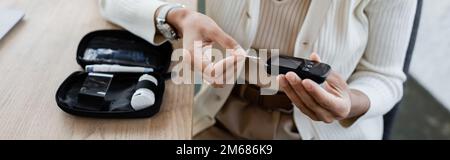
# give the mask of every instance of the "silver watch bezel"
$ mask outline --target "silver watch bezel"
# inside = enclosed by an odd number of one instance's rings
[[[167,23],[166,19],[169,12],[174,9],[181,8],[185,8],[183,5],[179,4],[169,4],[161,7],[160,12],[156,19],[156,26],[158,30],[166,39],[173,40],[177,40],[179,37],[175,30],[174,29],[171,25]]]

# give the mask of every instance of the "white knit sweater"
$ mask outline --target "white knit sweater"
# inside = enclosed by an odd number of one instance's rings
[[[310,0],[265,0],[261,2],[261,11],[259,21],[259,25],[255,40],[252,46],[253,49],[279,49],[280,54],[292,56],[294,52],[296,37],[297,39],[297,34],[301,28],[307,13],[310,4]]]
[[[348,81],[350,88],[361,91],[369,97],[371,105],[369,111],[356,122],[352,127],[346,128],[337,123],[329,124],[314,122],[298,110],[295,110],[294,117],[297,127],[303,139],[381,139],[383,127],[383,116],[400,100],[403,94],[402,84],[407,79],[402,70],[415,13],[416,0],[330,0],[331,6],[317,40],[313,42],[316,50],[324,62],[329,64]],[[158,44],[163,40],[155,36],[154,13],[158,7],[165,3],[158,0],[101,0],[102,13],[104,17],[154,44]],[[255,34],[248,34],[242,33],[246,26],[251,26],[250,30],[257,30],[257,26],[254,26],[244,18],[259,17],[257,12],[251,12],[247,8],[260,7],[258,0],[207,0],[207,15],[214,19],[222,28],[244,46],[249,47],[254,42]],[[220,98],[227,95],[218,90],[209,88],[199,94],[194,103],[194,133],[197,133],[214,123],[214,119],[217,109],[211,109],[224,102]],[[300,53],[298,47],[304,42],[297,42],[294,55],[298,57],[307,57],[310,53]],[[313,0],[312,4],[318,1],[328,1],[326,0]],[[312,25],[302,29],[311,29]],[[246,6],[250,4],[258,6]]]

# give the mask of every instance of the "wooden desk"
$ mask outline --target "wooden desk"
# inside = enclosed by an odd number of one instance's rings
[[[0,0],[0,8],[12,8],[24,10],[27,14],[24,20],[0,42],[0,139],[187,139],[191,139],[193,89],[193,85],[175,85],[168,81],[161,112],[157,116],[150,119],[128,120],[105,120],[75,117],[65,113],[57,107],[55,100],[55,93],[60,84],[73,72],[81,69],[76,62],[75,57],[77,46],[82,37],[89,32],[96,30],[118,28],[104,21],[99,13],[98,0],[78,0],[74,1],[58,0]]]

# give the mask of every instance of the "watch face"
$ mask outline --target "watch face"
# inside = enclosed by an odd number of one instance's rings
[[[175,35],[177,35],[173,33],[175,33],[171,26],[167,24],[160,24],[162,25],[158,25],[158,28],[162,35],[167,39],[175,39]]]

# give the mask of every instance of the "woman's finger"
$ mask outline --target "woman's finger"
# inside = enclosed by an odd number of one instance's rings
[[[329,86],[330,87],[337,91],[338,93],[342,93],[347,85],[346,81],[344,80],[343,79],[338,72],[334,71],[331,71],[326,80],[326,82]]]
[[[214,87],[215,86],[221,88],[226,84],[234,84],[234,83],[237,79],[237,69],[236,62],[239,58],[235,56],[230,56],[214,64],[213,68],[214,68],[212,79]]]
[[[203,73],[204,73],[207,68],[212,66],[211,65],[212,63],[203,52],[203,44],[194,44],[197,43],[202,43],[202,42],[201,38],[197,37],[191,37],[187,35],[184,37],[183,44],[183,54],[186,59],[188,59],[191,64],[193,70],[195,71],[199,71]]]
[[[317,62],[321,62],[321,60],[320,56],[316,53],[315,52],[310,55],[310,60]]]
[[[319,119],[326,123],[331,123],[334,121],[334,117],[330,112],[323,108],[307,93],[302,84],[302,80],[294,73],[293,72],[289,72],[286,76],[286,78],[292,87],[294,91],[309,109],[313,111],[317,115]]]
[[[216,29],[218,30],[213,31],[210,38],[211,39],[215,42],[216,42],[222,47],[226,49],[234,49],[240,45],[229,35],[222,30],[220,29]]]
[[[305,80],[303,80],[302,83],[307,92],[318,104],[327,109],[330,111],[333,111],[333,107],[332,109],[333,104],[332,103],[333,95],[332,95],[326,91],[316,83],[311,80],[307,79]]]
[[[288,97],[302,112],[313,120],[315,121],[319,121],[319,119],[316,114],[305,106],[305,105],[294,91],[292,87],[290,86],[288,81],[287,80],[284,75],[281,75],[277,77],[278,83],[279,81],[280,86]]]

